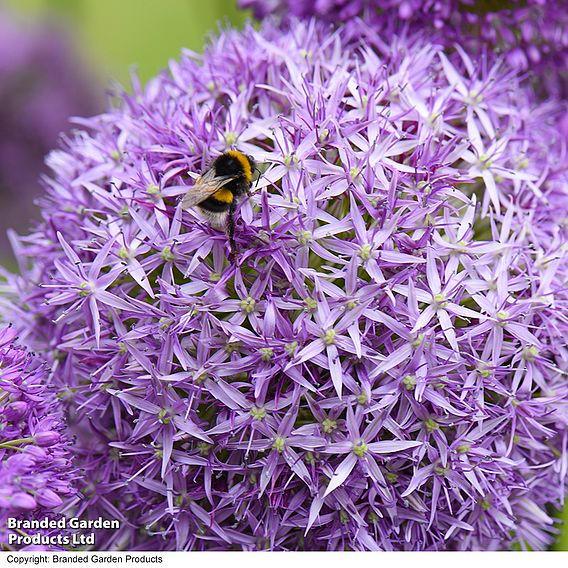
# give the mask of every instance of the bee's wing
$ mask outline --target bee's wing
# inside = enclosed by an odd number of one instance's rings
[[[185,195],[182,202],[182,209],[188,209],[196,205],[205,200],[216,192],[229,182],[235,178],[232,176],[216,176],[214,168],[212,168],[205,172],[202,176],[197,179],[195,183],[188,191]]]

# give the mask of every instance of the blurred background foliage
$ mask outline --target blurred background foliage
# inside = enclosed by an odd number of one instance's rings
[[[100,91],[93,96],[102,99],[106,87],[112,82],[117,81],[127,88],[130,84],[130,72],[134,68],[143,83],[164,68],[170,59],[177,58],[182,47],[202,52],[208,36],[217,31],[220,25],[242,26],[248,17],[248,13],[236,9],[236,0],[0,0],[0,7],[7,7],[29,20],[54,20],[66,27],[77,49],[77,54],[85,68],[85,74],[96,78],[91,87]],[[568,551],[568,529],[559,527],[560,533],[555,549]],[[13,266],[13,262],[0,247],[0,262]],[[479,0],[478,6],[483,12],[484,0]],[[568,508],[563,516],[568,525]],[[0,227],[5,233],[6,227]]]
[[[135,66],[142,80],[146,81],[164,67],[169,59],[177,57],[182,46],[200,52],[208,35],[218,29],[220,23],[228,22],[234,26],[242,26],[248,15],[237,9],[235,0],[4,0],[8,6],[33,18],[45,16],[59,18],[69,25],[87,61],[105,84],[112,79],[120,81],[126,87],[129,83],[130,69]]]

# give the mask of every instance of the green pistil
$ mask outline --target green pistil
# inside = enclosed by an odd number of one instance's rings
[[[443,477],[444,476],[448,473],[449,469],[450,468],[446,468],[439,466],[437,466],[434,471],[435,471],[436,475]]]
[[[358,443],[353,445],[352,450],[355,455],[361,458],[365,456],[368,450],[368,446],[367,445],[364,441],[359,441]]]
[[[269,233],[265,230],[259,230],[256,236],[258,240],[262,242],[267,244],[271,242],[271,237]]]
[[[162,449],[155,449],[154,452],[154,457],[157,461],[161,461],[163,458],[163,453]]]
[[[331,345],[335,343],[336,332],[332,329],[328,329],[322,338],[323,342],[327,345]]]
[[[442,116],[441,114],[436,112],[432,112],[427,118],[427,121],[430,126],[434,128],[437,128],[442,120]]]
[[[535,346],[531,346],[529,347],[525,347],[523,350],[523,359],[528,362],[534,362],[536,358],[539,354],[539,350]]]
[[[529,159],[526,157],[522,157],[518,163],[518,168],[521,169],[527,169],[529,166]]]
[[[128,350],[126,343],[122,342],[119,342],[118,345],[120,354],[125,354],[129,351]]]
[[[212,272],[209,277],[209,280],[212,282],[216,282],[220,281],[221,277],[221,274],[216,272]]]
[[[261,357],[262,361],[266,362],[270,362],[273,356],[273,349],[271,348],[262,348],[258,351],[261,353]]]
[[[169,416],[170,412],[166,409],[161,409],[158,414],[158,419],[161,423],[165,424],[169,424],[171,421],[171,416]]]
[[[294,165],[298,163],[298,157],[293,154],[289,154],[291,155],[286,155],[284,158],[284,163],[286,166],[290,166]]]
[[[385,474],[385,478],[391,483],[395,483],[398,479],[398,474],[397,474],[393,472],[386,472]]]
[[[374,511],[370,510],[367,515],[367,521],[371,524],[372,524],[376,523],[379,519],[379,517]]]
[[[226,352],[230,354],[234,353],[239,351],[242,345],[240,341],[235,341],[237,342],[231,342],[226,344],[225,349]]]
[[[128,249],[124,246],[122,246],[116,255],[120,258],[124,260],[128,260],[130,257],[130,255]]]
[[[362,406],[368,403],[368,398],[366,394],[362,392],[356,398],[358,404]]]
[[[297,341],[293,341],[291,342],[286,344],[285,346],[285,350],[286,352],[289,356],[293,356],[298,347],[298,343]]]
[[[64,352],[59,350],[55,350],[53,354],[53,359],[59,361],[60,361],[65,359],[67,354]],[[2,368],[2,364],[0,361],[0,369]]]
[[[284,451],[285,443],[285,438],[281,436],[277,436],[274,441],[272,448],[276,450],[278,453],[282,453]]]
[[[154,184],[150,184],[146,189],[146,193],[149,195],[154,196],[160,196],[160,190],[158,186]]]
[[[491,503],[489,499],[489,498],[486,497],[481,503],[481,507],[484,511],[488,511],[491,507]]]
[[[307,245],[312,238],[312,234],[311,232],[306,230],[302,230],[297,233],[296,236],[298,243],[303,246]]]
[[[242,311],[248,314],[254,312],[256,306],[256,302],[252,297],[248,296],[248,297],[241,301],[240,306]]]
[[[200,385],[204,383],[208,378],[208,375],[204,373],[193,378],[193,382],[198,385]]]
[[[178,495],[174,497],[174,503],[176,507],[182,507],[182,504],[183,506],[185,502],[185,498],[184,495]]]
[[[171,246],[166,246],[161,252],[161,258],[166,262],[170,262],[174,260],[174,256],[171,250]]]
[[[307,311],[314,311],[317,307],[317,301],[314,299],[309,297],[304,299],[304,303]]]
[[[508,312],[502,310],[498,312],[497,311],[496,318],[497,319],[499,325],[504,327],[505,326],[507,322],[505,321],[510,317],[508,313]]]
[[[129,207],[125,205],[119,211],[119,216],[123,218],[127,218],[130,216]]]
[[[467,94],[466,102],[467,102],[472,105],[477,105],[483,102],[483,95],[478,92],[477,90],[473,89]]]
[[[478,165],[479,169],[484,170],[490,169],[492,165],[492,161],[488,155],[483,154],[479,156]]]
[[[265,408],[263,407],[257,408],[259,407],[255,407],[250,410],[250,414],[254,420],[258,420],[259,421],[265,418],[267,413]]]
[[[372,248],[370,244],[365,244],[360,247],[360,248],[358,252],[358,256],[364,261],[369,260],[371,257],[372,252]]]
[[[333,432],[337,427],[337,422],[328,418],[327,418],[321,423],[323,428],[324,432],[328,434]]]
[[[411,341],[411,345],[413,348],[417,348],[421,346],[424,340],[425,336],[423,333],[420,333],[415,339]]]
[[[355,180],[360,174],[360,169],[357,167],[351,167],[349,173],[352,180]]]
[[[227,146],[231,146],[235,144],[238,138],[238,135],[234,132],[226,132],[224,136],[225,142]]]
[[[85,297],[89,296],[92,292],[87,282],[83,282],[79,287],[80,289],[77,294],[81,297]]]
[[[457,447],[457,449],[458,453],[462,454],[466,454],[470,452],[471,448],[471,445],[469,444],[463,444]]]
[[[487,378],[491,376],[491,370],[485,364],[481,364],[478,368],[478,371],[482,378]]]
[[[318,137],[320,144],[322,144],[328,139],[329,133],[329,129],[325,128],[323,128],[319,130]]]
[[[552,447],[550,447],[550,449],[553,454],[556,458],[560,458],[562,455],[561,451],[556,448]]]
[[[355,309],[358,305],[359,304],[358,300],[348,300],[346,304],[346,309],[350,310]]]
[[[414,389],[416,386],[416,377],[413,375],[408,374],[410,375],[406,375],[403,379],[402,382],[406,389],[410,391]]]
[[[428,432],[431,433],[434,431],[439,429],[439,425],[434,419],[430,418],[429,418],[423,422]]]
[[[212,444],[210,444],[202,442],[197,444],[197,448],[201,456],[204,457],[208,456],[210,454],[213,447]]]
[[[433,305],[437,308],[441,309],[445,307],[446,307],[449,302],[449,301],[444,295],[440,294],[436,294],[433,298]]]
[[[308,464],[312,465],[316,463],[316,459],[312,452],[309,452],[309,451],[305,454],[304,459]]]
[[[343,510],[341,510],[340,513],[340,520],[341,524],[345,525],[349,522],[350,518],[348,514],[348,513]]]
[[[61,400],[65,400],[69,401],[74,400],[75,396],[76,393],[79,389],[75,387],[75,388],[66,387],[60,391],[57,395],[57,397]]]

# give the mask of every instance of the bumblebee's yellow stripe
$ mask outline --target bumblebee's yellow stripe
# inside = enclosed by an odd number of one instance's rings
[[[234,197],[232,192],[230,190],[226,189],[220,189],[219,191],[215,192],[212,196],[213,199],[220,202],[229,204],[232,203]]]
[[[231,150],[226,153],[238,161],[241,166],[243,170],[243,176],[248,184],[252,181],[252,173],[250,163],[247,157],[242,153],[235,150]]]

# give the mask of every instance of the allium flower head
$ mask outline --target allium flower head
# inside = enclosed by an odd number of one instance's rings
[[[47,370],[44,364],[16,343],[16,333],[13,328],[3,327],[0,331],[0,543],[8,546],[8,535],[11,531],[6,524],[9,517],[40,519],[53,513],[74,493],[72,482],[74,475],[70,459],[60,404],[52,390],[47,387]]]
[[[349,22],[356,17],[360,17],[369,25],[385,34],[391,32],[400,33],[405,30],[422,33],[451,49],[455,43],[468,47],[471,53],[502,52],[512,67],[527,74],[540,94],[544,96],[566,97],[568,93],[568,12],[565,0],[518,0],[487,2],[477,2],[473,0],[303,0],[240,0],[239,5],[243,8],[251,8],[255,17],[261,19],[271,16],[287,24],[295,18],[306,18],[315,17],[336,25]]]
[[[18,21],[12,14],[0,7],[0,247],[2,258],[10,251],[6,236],[6,228],[28,229],[31,216],[37,216],[32,202],[40,193],[39,176],[45,172],[43,165],[45,155],[55,144],[61,132],[68,129],[68,118],[75,114],[83,115],[95,110],[97,105],[86,73],[75,56],[70,40],[61,26],[49,24],[34,25]]]
[[[80,462],[87,476],[76,514],[122,517],[123,529],[98,542],[99,547],[274,550],[405,550],[545,548],[553,537],[551,507],[562,503],[566,471],[566,336],[566,223],[557,223],[567,192],[566,145],[557,130],[558,108],[535,105],[515,77],[497,65],[476,65],[461,48],[448,57],[438,46],[407,38],[388,41],[362,25],[356,45],[350,32],[310,22],[286,32],[269,27],[222,33],[201,57],[188,51],[163,74],[125,98],[122,106],[83,123],[86,128],[48,158],[53,171],[43,203],[44,223],[32,234],[16,239],[22,275],[7,277],[18,304],[3,311],[20,324],[23,336],[52,359],[52,374],[68,404]],[[263,171],[250,198],[240,202],[235,236],[239,250],[236,264],[228,263],[228,238],[193,211],[182,211],[180,200],[211,160],[231,147],[252,155]]]

